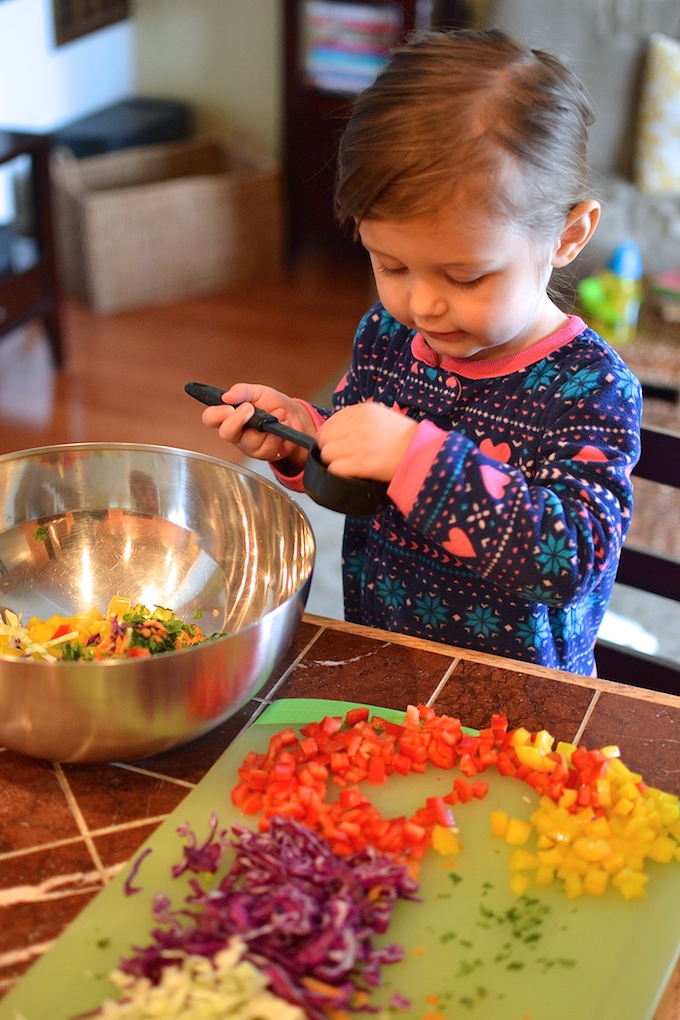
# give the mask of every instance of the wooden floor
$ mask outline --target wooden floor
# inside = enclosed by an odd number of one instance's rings
[[[238,461],[238,453],[200,423],[201,405],[184,394],[183,385],[192,379],[225,387],[234,381],[259,381],[310,400],[327,387],[331,378],[339,379],[348,363],[354,329],[373,298],[370,273],[364,256],[311,248],[296,257],[280,281],[237,288],[221,294],[112,315],[97,315],[73,301],[63,301],[64,366],[55,371],[43,329],[39,321],[0,339],[0,453],[60,443],[112,441],[157,444],[192,450]]]

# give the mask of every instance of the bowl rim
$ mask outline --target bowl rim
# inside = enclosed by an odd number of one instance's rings
[[[146,444],[112,441],[88,441],[27,448],[17,451],[0,454],[0,465],[8,461],[28,458],[35,455],[45,455],[62,451],[67,452],[105,450],[132,450],[143,452],[177,455],[201,460],[242,473],[287,499],[299,515],[308,530],[312,543],[311,567],[306,583],[310,583],[316,556],[316,540],[310,520],[304,510],[288,491],[279,486],[275,482],[240,464],[211,455],[182,448],[156,444]],[[24,666],[43,668],[63,668],[94,665],[108,669],[131,663],[130,659],[103,659],[93,663],[88,662],[78,663],[60,660],[53,662],[37,659],[24,659],[0,653],[0,663],[20,663]],[[258,626],[262,621],[258,620],[234,631],[192,647],[158,653],[154,658],[161,658],[165,661],[167,656],[175,657],[189,654],[205,646],[219,644]],[[274,614],[283,608],[298,593],[294,593],[265,615]],[[6,529],[0,528],[0,534]]]

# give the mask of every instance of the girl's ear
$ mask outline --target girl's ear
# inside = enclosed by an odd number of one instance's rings
[[[558,268],[568,265],[580,252],[590,239],[596,228],[600,217],[600,204],[595,200],[589,200],[577,204],[570,211],[551,260],[552,267]]]

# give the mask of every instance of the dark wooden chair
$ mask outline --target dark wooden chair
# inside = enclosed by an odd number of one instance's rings
[[[598,638],[595,649],[598,676],[649,689],[680,695],[680,663],[658,656],[648,654]],[[673,600],[680,603],[680,560],[646,551],[625,542],[616,579],[618,583]],[[680,434],[657,428],[643,427],[641,439],[641,457],[632,475],[680,490]]]

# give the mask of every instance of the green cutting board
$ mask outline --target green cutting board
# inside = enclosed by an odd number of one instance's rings
[[[421,868],[420,903],[399,902],[385,941],[399,941],[407,948],[404,962],[383,967],[383,984],[374,1000],[385,1004],[396,990],[412,1000],[411,1010],[390,1015],[415,1020],[435,1013],[452,1020],[650,1020],[680,952],[680,866],[649,864],[648,896],[626,903],[613,888],[602,898],[584,896],[569,901],[559,887],[541,888],[518,900],[508,889],[510,847],[489,835],[489,813],[497,809],[526,819],[536,805],[536,794],[523,783],[487,771],[490,787],[486,798],[455,809],[464,848],[454,864],[432,851]],[[142,891],[129,897],[123,891],[134,860],[88,905],[51,948],[0,1003],[0,1020],[64,1020],[95,1009],[105,996],[115,994],[107,978],[121,956],[150,941],[152,897],[166,891],[177,907],[187,891],[186,876],[172,881],[169,869],[180,860],[184,841],[175,830],[187,821],[200,841],[207,835],[211,811],[217,812],[222,828],[237,822],[254,825],[254,819],[244,819],[229,801],[238,766],[249,749],[266,750],[271,734],[286,725],[300,725],[328,714],[339,715],[352,706],[345,702],[288,700],[274,704],[230,746],[213,768],[143,846],[151,851],[143,860],[133,883]],[[410,813],[430,795],[449,792],[453,775],[433,768],[423,775],[392,776],[384,787],[368,787],[372,801],[386,814]],[[375,709],[381,716],[402,719],[402,714]]]

